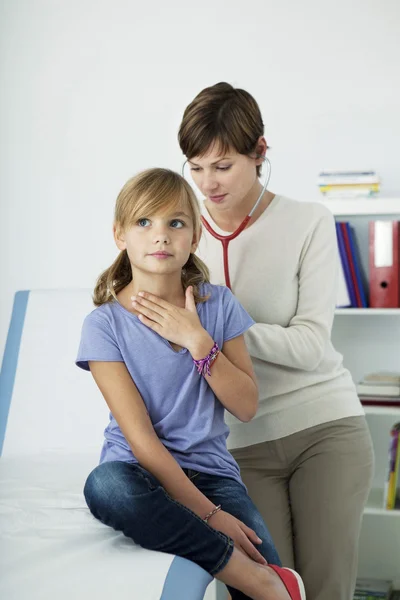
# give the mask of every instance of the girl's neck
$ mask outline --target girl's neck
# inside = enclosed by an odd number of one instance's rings
[[[140,292],[147,292],[156,296],[176,306],[185,307],[185,296],[181,280],[181,273],[171,274],[167,276],[156,276],[153,274],[147,276],[143,273],[136,273],[133,279],[117,296],[118,300],[125,308],[131,312],[135,312],[132,307],[131,297],[136,295]]]

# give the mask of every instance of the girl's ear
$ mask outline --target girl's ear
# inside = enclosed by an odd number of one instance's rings
[[[196,235],[194,232],[193,236],[191,248],[191,253],[194,254],[197,249],[200,239],[198,241]],[[199,239],[201,236],[201,231],[200,234]]]
[[[114,224],[113,229],[113,233],[115,242],[119,250],[122,251],[126,249],[126,244],[124,235],[120,228],[118,227]]]

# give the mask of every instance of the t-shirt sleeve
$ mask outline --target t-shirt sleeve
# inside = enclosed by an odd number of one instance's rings
[[[224,319],[224,342],[228,341],[245,333],[255,322],[246,311],[228,288],[224,288],[223,291]]]
[[[119,348],[110,326],[106,319],[100,318],[91,312],[86,318],[83,324],[80,343],[77,357],[75,362],[78,367],[88,371],[90,370],[89,361],[124,362]]]

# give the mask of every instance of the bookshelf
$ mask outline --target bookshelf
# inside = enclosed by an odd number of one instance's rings
[[[364,513],[360,544],[358,576],[393,580],[396,588],[400,588],[400,510],[389,511],[383,508],[383,491],[386,478],[390,430],[395,423],[400,421],[400,407],[376,406],[365,406],[365,412],[375,451],[375,471],[371,492]],[[367,373],[379,370],[400,371],[400,308],[383,309],[359,308],[340,308],[335,311],[332,335],[334,345],[344,358],[344,364],[351,372],[353,379],[357,382]],[[368,222],[375,219],[392,220],[400,220],[400,195],[390,197],[385,197],[325,200],[321,202],[334,214],[337,220],[350,222],[355,231],[363,272],[368,275]]]
[[[396,197],[385,197],[377,196],[373,198],[332,199],[321,201],[335,216],[360,216],[360,215],[377,217],[387,215],[400,215],[400,194]]]
[[[335,312],[336,315],[345,315],[358,316],[356,315],[365,316],[373,316],[382,315],[386,316],[395,315],[400,315],[400,308],[338,308]]]

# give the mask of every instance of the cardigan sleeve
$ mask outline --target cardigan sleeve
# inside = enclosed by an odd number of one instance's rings
[[[334,217],[325,207],[323,211],[305,240],[299,261],[298,284],[298,301],[296,313],[285,328],[280,325],[257,323],[246,332],[245,339],[251,356],[264,361],[291,368],[312,371],[317,368],[325,353],[325,347],[330,338],[336,303],[336,293],[339,258]]]

